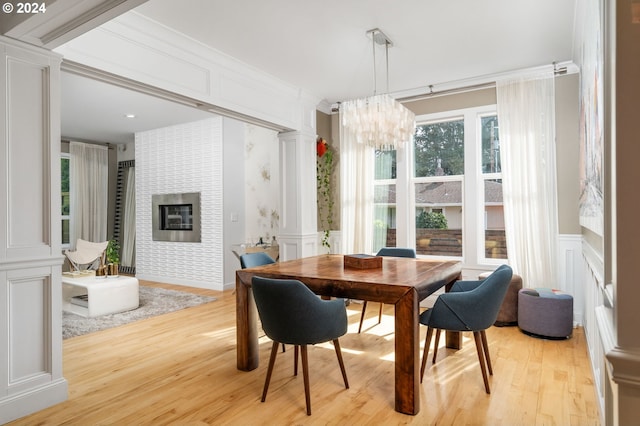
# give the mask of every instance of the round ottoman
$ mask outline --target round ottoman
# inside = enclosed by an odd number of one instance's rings
[[[513,274],[511,281],[494,325],[499,327],[504,326],[515,326],[518,322],[518,293],[523,286],[522,278],[518,274]],[[489,271],[479,274],[478,279],[483,280],[487,278],[493,271]]]
[[[559,290],[547,288],[528,288],[519,290],[518,297],[518,324],[521,330],[527,334],[537,337],[556,339],[565,339],[571,337],[573,328],[573,297],[570,295]]]

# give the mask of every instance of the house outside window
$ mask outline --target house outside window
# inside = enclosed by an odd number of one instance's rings
[[[459,259],[467,266],[498,263],[507,257],[505,237],[498,123],[495,105],[416,117],[417,127],[413,142],[395,151],[376,152],[374,236],[374,251],[384,246],[402,246],[415,247],[417,254],[424,256],[438,256]]]

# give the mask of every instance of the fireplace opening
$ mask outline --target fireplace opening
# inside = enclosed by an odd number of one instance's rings
[[[180,204],[178,205],[160,205],[160,230],[180,230],[193,231],[193,204]]]
[[[201,242],[200,221],[200,193],[180,193],[178,194],[156,194],[152,195],[152,236],[154,241],[191,242]]]

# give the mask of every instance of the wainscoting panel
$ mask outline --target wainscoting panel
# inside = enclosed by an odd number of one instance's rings
[[[50,318],[46,314],[51,303],[51,282],[50,271],[48,268],[28,271],[28,275],[24,273],[8,273],[9,327],[8,345],[9,349],[9,374],[8,381],[10,393],[16,393],[24,389],[32,387],[35,382],[41,381],[45,383],[51,380],[50,352],[49,347],[51,324]]]
[[[595,383],[595,387],[600,405],[600,412],[605,414],[605,406],[606,394],[610,392],[610,380],[606,365],[605,354],[613,348],[615,339],[612,328],[613,324],[612,312],[610,308],[605,307],[603,294],[604,286],[604,263],[600,255],[588,244],[584,241],[582,249],[583,259],[584,295],[585,299],[584,306],[584,327]]]
[[[558,243],[558,275],[559,283],[549,286],[557,288],[572,295],[574,299],[574,324],[581,325],[584,323],[584,290],[585,292],[583,273],[584,272],[582,250],[582,235],[575,235],[564,234],[559,236]]]

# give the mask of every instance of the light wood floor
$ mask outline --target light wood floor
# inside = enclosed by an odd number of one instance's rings
[[[516,327],[490,328],[487,332],[495,375],[490,378],[491,396],[485,393],[472,336],[465,334],[463,349],[458,352],[440,348],[436,365],[430,364],[421,388],[421,412],[414,417],[394,412],[393,347],[393,307],[386,305],[382,324],[374,327],[377,317],[377,304],[372,304],[361,335],[357,334],[361,304],[351,304],[348,308],[350,322],[349,333],[340,340],[351,389],[345,390],[332,346],[319,345],[309,348],[312,417],[306,416],[302,376],[293,377],[293,349],[279,354],[266,403],[259,402],[271,343],[264,337],[260,342],[261,366],[250,373],[236,370],[235,297],[232,291],[220,292],[179,287],[183,290],[216,296],[217,301],[112,329],[69,339],[64,342],[64,376],[69,382],[69,400],[12,423],[16,425],[153,425],[174,424],[187,425],[210,424],[239,425],[278,424],[554,425],[598,425],[599,417],[583,329],[576,329],[572,338],[565,341],[540,340],[523,335]],[[142,282],[167,288],[175,286]],[[427,331],[421,326],[422,340]]]

